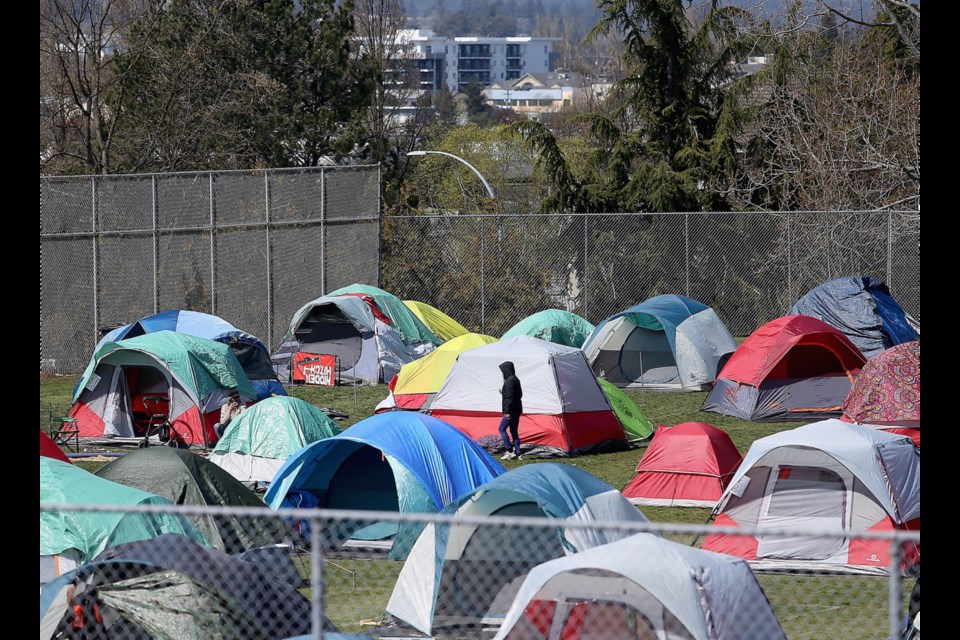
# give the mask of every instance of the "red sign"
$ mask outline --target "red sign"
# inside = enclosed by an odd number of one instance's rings
[[[296,352],[293,359],[293,380],[303,382],[310,385],[332,386],[336,385],[336,356],[332,355]]]

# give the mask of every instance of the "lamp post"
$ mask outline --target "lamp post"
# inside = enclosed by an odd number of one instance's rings
[[[450,153],[440,151],[428,150],[415,150],[407,153],[407,157],[414,157],[423,156],[429,154],[433,154],[440,155],[452,158],[460,162],[469,168],[481,181],[491,199],[496,200],[496,194],[488,182],[478,169],[461,157]]]

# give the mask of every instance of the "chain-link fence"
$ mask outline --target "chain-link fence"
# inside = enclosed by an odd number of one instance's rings
[[[40,178],[41,368],[59,373],[82,371],[102,328],[132,321],[162,310],[180,308],[212,313],[261,338],[271,348],[280,343],[294,311],[302,304],[330,290],[355,282],[376,283],[379,269],[379,168],[372,166],[146,175]]]
[[[576,312],[594,323],[657,294],[682,293],[712,306],[735,335],[748,335],[758,326],[785,313],[806,291],[830,278],[851,275],[870,275],[886,281],[895,297],[913,317],[920,318],[920,216],[918,212],[687,213],[499,216],[491,215],[443,215],[389,216],[384,220],[381,273],[383,286],[397,295],[433,304],[471,329],[498,336],[528,314],[552,307]]]
[[[489,515],[439,515],[253,508],[147,506],[111,507],[41,505],[41,638],[285,638],[336,630],[372,637],[502,638],[519,639],[718,639],[763,640],[899,638],[910,610],[919,608],[913,573],[904,571],[904,561],[919,542],[919,532],[889,531],[853,535],[838,529],[802,528],[753,530],[714,526],[544,518],[533,503],[503,504]],[[758,540],[809,551],[811,539],[817,548],[871,548],[878,554],[873,567],[857,573],[838,556],[799,567],[795,561],[762,572],[741,559],[698,549],[708,535],[720,533],[741,537],[746,550]],[[228,553],[200,533],[210,528],[273,532],[275,544]],[[145,541],[122,543],[122,534],[108,541],[84,538],[86,520],[121,523],[125,534],[150,530]],[[80,570],[55,578],[71,567],[71,557]]]

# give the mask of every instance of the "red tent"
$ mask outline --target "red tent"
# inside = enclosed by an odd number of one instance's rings
[[[621,493],[633,503],[639,505],[681,507],[714,507],[741,461],[740,453],[726,433],[708,424],[697,422],[689,422],[670,427],[660,425],[637,468],[635,476]]]
[[[843,408],[844,414],[841,420],[858,423],[911,437],[916,445],[920,446],[919,430],[921,417],[920,382],[920,342],[914,341],[894,346],[869,359],[855,380]]]
[[[40,456],[47,457],[69,463],[71,462],[64,452],[40,429]]]
[[[754,421],[808,420],[839,415],[843,402],[850,390],[852,381],[865,363],[865,358],[842,332],[820,320],[807,316],[793,315],[779,318],[760,327],[740,345],[723,368],[702,409]]]

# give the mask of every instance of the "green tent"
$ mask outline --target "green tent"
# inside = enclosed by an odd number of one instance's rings
[[[388,292],[373,286],[358,284],[353,284],[325,294],[329,297],[348,294],[364,294],[372,297],[380,310],[391,319],[391,325],[407,346],[425,342],[439,345],[443,342],[396,296]]]
[[[275,396],[261,401],[246,410],[232,421],[211,454],[210,461],[218,465],[242,482],[269,482],[286,459],[295,452],[308,444],[338,435],[342,431],[327,415],[312,405],[298,398],[289,396]]]
[[[500,339],[504,340],[521,335],[525,335],[562,345],[580,348],[593,331],[595,327],[585,319],[571,312],[555,309],[550,309],[533,314],[522,320],[509,329]]]
[[[95,475],[133,488],[150,491],[176,504],[211,506],[267,507],[257,495],[220,467],[205,459],[188,451],[166,447],[151,447],[128,454],[100,468]],[[277,521],[247,517],[219,515],[215,516],[188,516],[191,521],[211,545],[230,554],[281,542],[290,536]]]
[[[653,426],[625,392],[606,380],[599,377],[598,381],[603,391],[610,403],[630,442],[636,442],[649,438],[654,430]]]
[[[78,563],[88,563],[104,549],[122,543],[151,539],[164,533],[173,533],[187,536],[203,544],[208,544],[202,534],[182,516],[171,514],[124,512],[42,511],[40,513],[40,556],[67,554]],[[171,504],[166,499],[101,478],[76,466],[40,456],[40,505],[154,505]]]

